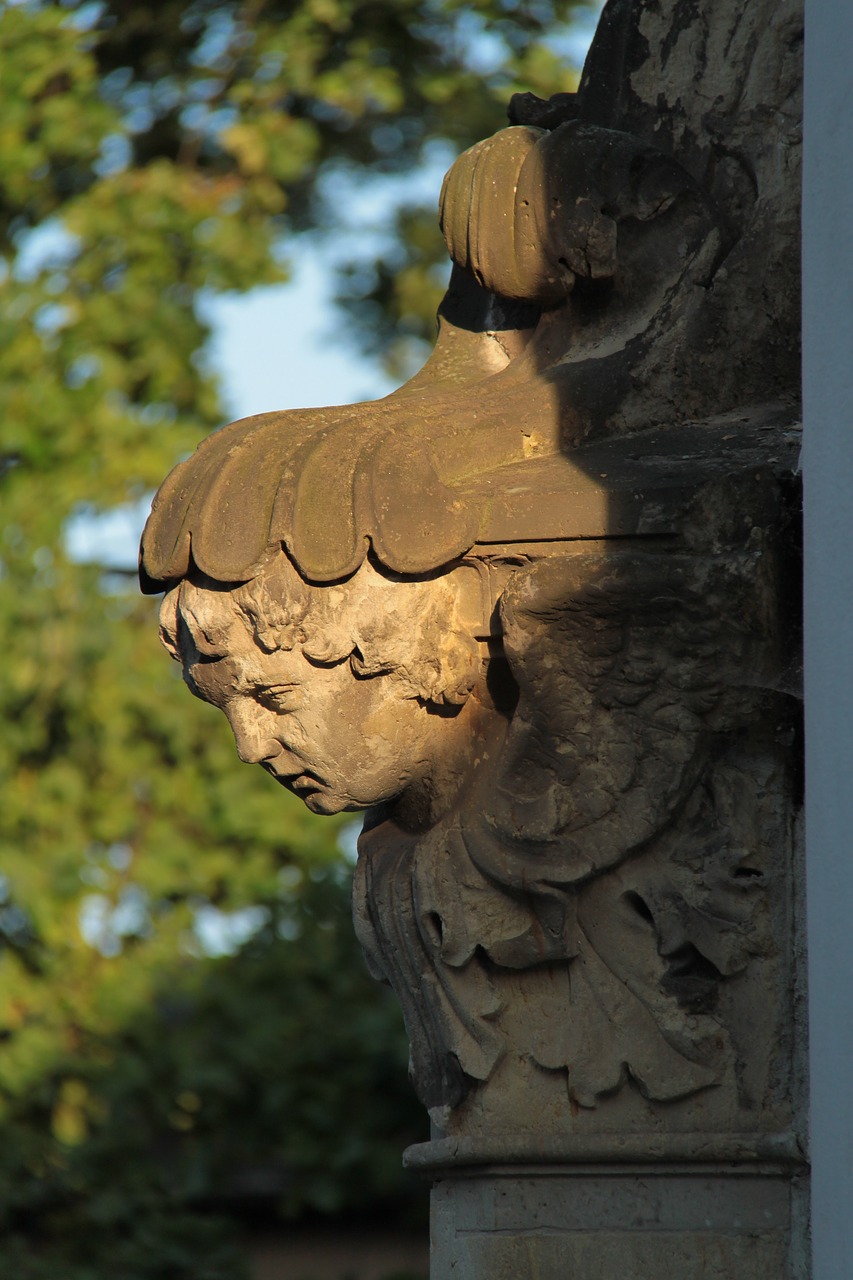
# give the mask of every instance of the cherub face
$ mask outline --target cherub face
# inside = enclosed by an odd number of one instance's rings
[[[439,672],[433,658],[421,662],[422,671],[401,652],[370,662],[370,630],[351,615],[364,605],[364,583],[347,588],[307,586],[302,581],[283,609],[279,592],[265,587],[248,599],[237,592],[185,583],[163,601],[164,642],[183,661],[185,682],[198,697],[220,708],[229,720],[241,760],[260,765],[319,814],[361,809],[395,798],[426,777],[441,750],[440,739],[447,720],[422,686]],[[405,605],[397,627],[412,624],[412,610],[426,603],[424,591],[396,603]],[[371,583],[369,577],[380,578],[369,566],[364,572],[369,585],[380,597],[402,584]],[[476,673],[476,648],[472,647],[468,688]],[[388,606],[388,599],[373,600],[374,609]],[[427,624],[423,640],[436,644]]]

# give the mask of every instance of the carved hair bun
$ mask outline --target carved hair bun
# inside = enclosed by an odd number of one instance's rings
[[[555,308],[570,294],[576,278],[603,279],[616,274],[618,225],[627,218],[644,223],[666,212],[682,193],[696,189],[688,173],[674,160],[636,137],[573,119],[550,132],[530,126],[512,126],[467,150],[447,173],[441,194],[440,221],[447,246],[454,263],[471,272],[482,287],[506,297]]]

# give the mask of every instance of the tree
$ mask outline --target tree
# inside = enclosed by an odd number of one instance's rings
[[[459,148],[500,126],[511,90],[564,90],[568,77],[548,39],[570,12],[573,0],[132,0],[21,1],[0,6],[0,449],[0,615],[3,803],[0,812],[0,1193],[9,1273],[23,1278],[237,1277],[241,1267],[226,1224],[198,1208],[225,1194],[234,1163],[272,1161],[284,1173],[284,1209],[355,1207],[367,1196],[400,1196],[387,1171],[418,1122],[400,1081],[405,1050],[396,1010],[356,967],[334,821],[318,824],[259,771],[239,773],[224,721],[177,689],[177,674],[156,647],[154,614],[124,577],[68,556],[69,520],[143,499],[176,460],[222,420],[199,298],[284,279],[301,230],[317,224],[331,231],[345,221],[330,175],[356,182],[413,166],[438,139]],[[382,264],[361,264],[362,284],[349,290],[370,344],[395,316],[419,334],[441,291],[430,270],[439,253],[419,210],[403,208]],[[211,917],[218,925],[218,958],[203,929]],[[321,1084],[316,1059],[336,1056]],[[318,1009],[347,1014],[320,1027]],[[355,1091],[364,1120],[351,1118]],[[350,1115],[343,1151],[337,1133]]]

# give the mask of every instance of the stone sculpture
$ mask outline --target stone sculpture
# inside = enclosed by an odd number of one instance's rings
[[[796,457],[796,120],[801,17],[793,4],[762,0],[678,9],[609,0],[577,95],[513,99],[510,127],[462,156],[445,179],[440,216],[454,268],[432,360],[405,388],[377,404],[263,415],[218,432],[164,482],[143,539],[142,587],[165,590],[162,633],[194,693],[226,711],[242,759],[259,763],[319,813],[367,809],[356,882],[355,921],[371,970],[398,992],[411,1040],[413,1081],[435,1122],[435,1140],[408,1157],[437,1176],[435,1276],[563,1275],[566,1259],[589,1276],[801,1276],[797,1214],[803,1112],[791,994],[798,986],[794,879],[796,631],[791,583]],[[638,1174],[658,1179],[653,1206],[637,1202]],[[590,1201],[575,1222],[566,1179]],[[498,1208],[509,1177],[515,1208],[503,1224]],[[661,1239],[680,1261],[658,1270]]]

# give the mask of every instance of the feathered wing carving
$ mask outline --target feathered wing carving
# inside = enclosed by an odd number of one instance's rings
[[[511,888],[527,891],[575,886],[632,856],[662,830],[697,781],[707,761],[709,738],[743,724],[754,707],[760,678],[755,660],[766,629],[755,590],[755,556],[717,559],[617,552],[542,560],[510,581],[501,606],[505,650],[521,693],[487,810],[494,839],[472,842],[472,856],[487,876]]]

